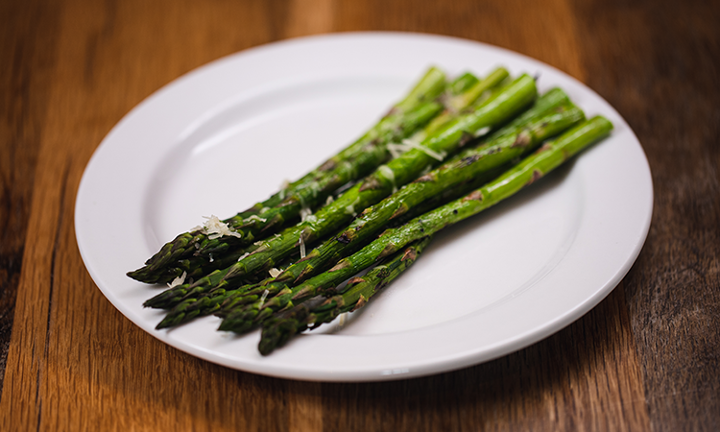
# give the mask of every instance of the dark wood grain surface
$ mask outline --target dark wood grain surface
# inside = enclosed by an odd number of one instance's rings
[[[430,430],[720,430],[720,69],[720,2],[550,0],[546,2],[453,0],[355,1],[317,0],[225,1],[1,0],[0,5],[0,387],[0,424],[3,430]],[[320,32],[387,30],[444,34],[494,44],[537,58],[574,76],[606,98],[626,119],[639,137],[651,166],[655,191],[654,216],[647,242],[630,272],[608,298],[577,322],[533,346],[485,364],[435,376],[395,382],[352,384],[306,383],[258,376],[214,365],[169,348],[129,322],[103,296],[87,274],[79,254],[73,226],[74,199],[84,167],[104,135],[137,103],[178,76],[219,57],[273,41]]]

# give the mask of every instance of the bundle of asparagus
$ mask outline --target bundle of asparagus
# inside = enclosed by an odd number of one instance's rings
[[[354,285],[363,279],[351,279],[345,289],[338,293],[333,292],[338,283],[367,268],[377,261],[393,255],[406,245],[432,235],[442,229],[487,209],[541,178],[591,143],[608,134],[613,125],[603,117],[597,116],[576,126],[554,141],[547,142],[534,153],[493,181],[463,197],[414,219],[401,227],[386,230],[375,241],[356,253],[343,259],[329,271],[319,275],[275,297],[261,306],[257,312],[238,311],[225,318],[219,329],[233,329],[238,326],[244,330],[248,328],[248,323],[257,324],[265,322],[259,347],[261,353],[266,355],[312,324],[317,325],[327,322],[342,312],[362,307],[372,295],[383,286],[377,282],[378,276],[374,274],[363,284]],[[317,295],[321,295],[321,299],[316,298],[303,307],[304,302]],[[273,313],[282,310],[286,312],[276,317],[272,317]],[[326,300],[322,294],[335,295]],[[397,272],[402,272],[407,267],[401,267]],[[397,259],[397,254],[390,262]]]
[[[288,256],[296,248],[302,248],[339,229],[354,218],[363,209],[378,202],[394,192],[396,188],[413,180],[426,170],[436,165],[441,154],[451,153],[463,147],[477,133],[499,125],[511,118],[535,99],[537,93],[534,80],[530,76],[524,75],[501,89],[468,112],[454,117],[409,150],[381,166],[341,195],[336,200],[322,208],[310,218],[284,230],[276,236],[268,238],[259,243],[259,247],[227,268],[215,271],[192,283],[175,287],[147,301],[144,306],[162,308],[168,308],[176,305],[184,298],[205,293],[213,289],[234,289],[241,285],[245,278],[256,273],[267,271],[275,267],[277,262]]]
[[[362,307],[379,290],[407,269],[425,248],[432,234],[491,206],[529,185],[584,147],[610,132],[612,124],[600,116],[588,121],[562,90],[554,89],[538,98],[534,80],[525,74],[509,82],[507,70],[499,68],[480,81],[468,72],[446,85],[443,73],[432,67],[408,95],[360,139],[286,189],[227,220],[223,235],[199,229],[179,236],[129,276],[150,283],[169,280],[185,272],[193,280],[171,288],[145,302],[145,306],[170,310],[157,328],[172,327],[211,313],[224,317],[219,329],[243,333],[262,325],[261,354],[267,354],[302,331],[331,321],[342,313]],[[338,188],[355,179],[359,181],[325,206],[320,205]],[[301,222],[278,232],[279,227],[303,214]],[[306,247],[328,236],[330,238],[306,254]],[[352,277],[377,263],[381,264],[361,278]],[[291,258],[293,252],[300,254],[300,260]],[[315,214],[307,216],[312,208],[319,208]],[[410,136],[401,146],[396,142]],[[476,148],[468,144],[482,142]]]
[[[296,284],[321,271],[329,268],[341,258],[351,253],[370,240],[388,223],[401,216],[422,214],[423,205],[429,198],[450,191],[462,190],[466,184],[475,185],[478,181],[483,182],[498,173],[498,169],[514,158],[527,152],[539,144],[541,140],[558,132],[581,120],[584,116],[580,110],[569,103],[567,97],[562,91],[555,89],[543,96],[532,109],[527,111],[516,125],[512,125],[498,132],[482,146],[464,151],[449,162],[425,175],[374,206],[368,207],[343,231],[312,251],[303,259],[289,267],[275,279],[229,291],[215,288],[211,295],[200,297],[190,296],[174,307],[168,315],[157,327],[162,328],[182,323],[196,316],[218,311],[221,302],[226,310],[231,310],[239,305],[257,301],[263,294],[273,296],[291,284]]]

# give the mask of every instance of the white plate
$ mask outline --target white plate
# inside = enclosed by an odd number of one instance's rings
[[[568,325],[600,302],[627,273],[642,247],[650,224],[653,195],[649,168],[641,146],[628,125],[608,103],[582,84],[548,65],[506,50],[474,42],[438,36],[386,33],[351,33],[289,40],[241,52],[206,65],[170,83],[137,106],[110,132],[94,154],[84,174],[76,201],[76,230],[79,247],[89,273],[107,298],[130,320],[167,344],[206,360],[250,372],[304,380],[363,381],[413,377],[456,369],[493,359],[532,344]],[[435,64],[454,75],[469,69],[481,75],[502,64],[513,73],[540,74],[539,89],[561,86],[588,115],[603,114],[616,125],[612,135],[539,183],[485,213],[441,233],[412,269],[348,321],[339,332],[330,326],[320,333],[303,335],[266,358],[257,354],[258,331],[242,337],[216,332],[220,319],[209,316],[168,332],[153,330],[163,312],[142,308],[142,302],[160,290],[124,276],[176,235],[202,222],[203,214],[227,217],[274,192],[285,178],[294,180],[351,141],[401,96],[428,66]]]

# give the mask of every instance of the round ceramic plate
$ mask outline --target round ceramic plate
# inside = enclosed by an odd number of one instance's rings
[[[251,49],[213,62],[177,79],[139,104],[104,139],[85,170],[76,201],[76,232],[80,251],[91,277],[113,305],[138,326],[169,345],[206,360],[250,372],[304,380],[357,381],[396,379],[449,371],[493,359],[532,344],[570,324],[600,302],[627,273],[643,245],[650,224],[653,196],[650,172],[643,150],[629,126],[609,104],[582,84],[546,64],[503,49],[469,41],[429,35],[382,33],[353,33],[295,39]],[[162,287],[141,284],[124,276],[179,233],[203,222],[202,216],[227,217],[275,192],[285,180],[298,178],[357,137],[406,92],[430,65],[436,65],[453,75],[469,70],[481,75],[502,64],[514,74],[525,72],[539,76],[538,86],[541,91],[560,85],[589,116],[603,114],[615,124],[614,133],[531,187],[486,212],[440,233],[414,267],[339,327],[332,324],[300,336],[266,358],[257,352],[258,331],[240,337],[215,330],[221,320],[210,316],[169,331],[154,330],[164,313],[142,307],[143,301],[159,292]]]

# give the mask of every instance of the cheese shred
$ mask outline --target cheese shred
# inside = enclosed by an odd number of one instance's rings
[[[303,222],[307,220],[311,215],[312,217],[312,211],[310,208],[303,206],[300,210],[300,217]]]
[[[210,217],[203,217],[208,220],[205,222],[204,227],[202,232],[207,235],[210,240],[216,239],[225,236],[233,236],[238,238],[242,238],[241,234],[231,229],[227,224],[223,222],[215,215],[211,215]]]
[[[269,290],[267,289],[265,289],[262,294],[261,298],[260,299],[260,308],[263,305],[269,293]]]
[[[263,223],[267,221],[268,220],[264,218],[260,218],[260,217],[256,215],[252,215],[247,218],[246,217],[246,221],[255,221]]]
[[[408,139],[404,139],[402,143],[413,149],[416,149],[423,152],[429,156],[440,161],[441,161],[445,158],[446,154],[445,152],[437,152],[425,146],[423,146]]]
[[[169,288],[172,288],[183,284],[187,276],[187,272],[184,271],[181,276],[176,277],[172,282],[167,284]]]
[[[401,144],[395,143],[391,143],[386,146],[391,155],[393,159],[397,158],[404,153],[412,149],[416,149],[428,155],[428,156],[441,161],[446,157],[446,152],[437,152],[410,139],[404,139]]]
[[[477,137],[479,137],[487,134],[491,129],[489,126],[485,126],[487,127],[484,127],[475,132],[474,136]]]
[[[300,236],[299,241],[299,246],[300,258],[302,259],[306,257],[306,249],[305,244],[303,240],[302,236]]]

